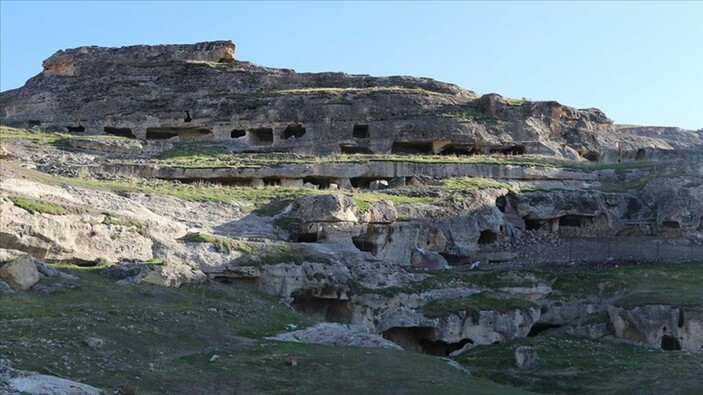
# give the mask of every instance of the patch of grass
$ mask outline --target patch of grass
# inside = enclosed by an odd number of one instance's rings
[[[268,204],[264,206],[257,208],[251,212],[260,216],[269,217],[273,217],[281,213],[291,202],[291,200],[275,200]]]
[[[436,199],[431,197],[414,197],[378,192],[356,192],[352,196],[357,207],[362,213],[368,210],[373,203],[376,203],[382,200],[386,200],[391,202],[396,206],[408,204],[433,203]]]
[[[700,368],[703,364],[703,353],[654,350],[624,343],[613,343],[602,340],[593,340],[560,334],[544,334],[539,336],[521,339],[505,344],[476,346],[454,359],[468,367],[473,375],[532,391],[544,393],[697,393],[703,386],[703,378],[700,374]],[[520,345],[533,346],[545,363],[545,367],[537,371],[520,371],[515,366],[514,348]]]
[[[70,211],[65,207],[60,205],[31,198],[15,196],[8,197],[13,203],[14,205],[27,211],[33,214],[36,213],[41,213],[53,215],[64,215],[69,214]]]
[[[110,215],[106,215],[101,224],[108,225],[128,227],[132,227],[136,228],[139,233],[144,234],[146,233],[146,225],[143,224],[135,220],[125,220],[114,217]]]
[[[508,296],[483,292],[466,297],[447,299],[438,299],[428,302],[422,309],[423,313],[430,317],[437,317],[449,314],[457,314],[462,312],[473,313],[484,310],[490,310],[502,313],[517,309],[522,310],[528,309],[537,306],[533,303],[526,300]]]
[[[512,186],[508,184],[485,178],[463,177],[456,178],[448,178],[441,181],[444,188],[453,191],[462,191],[471,193],[475,193],[479,190],[484,189],[494,188],[498,189],[502,188],[514,192],[514,190]]]
[[[218,236],[198,232],[186,235],[183,239],[183,241],[197,243],[208,243],[213,245],[218,252],[240,251],[249,254],[255,253],[259,250],[258,243],[252,243],[233,240]]]
[[[166,262],[163,259],[159,258],[152,258],[142,262],[145,264],[150,265],[162,265]]]
[[[513,106],[523,106],[527,101],[526,99],[504,98],[504,99],[508,105]]]
[[[636,178],[623,180],[615,179],[604,181],[598,189],[605,192],[615,193],[638,192],[640,191],[651,181],[658,178],[676,178],[684,175],[683,172],[675,172],[666,174],[658,173],[652,173]]]
[[[16,128],[0,125],[0,140],[11,139],[18,139],[30,141],[37,144],[65,146],[67,137],[71,136],[70,134],[44,131],[38,130],[37,131],[19,128]]]

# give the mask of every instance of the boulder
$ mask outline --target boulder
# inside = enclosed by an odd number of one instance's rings
[[[391,201],[382,200],[371,205],[367,211],[362,214],[362,221],[364,222],[376,224],[389,224],[395,222],[397,219],[397,213],[395,207]]]
[[[30,288],[38,282],[40,278],[39,273],[35,265],[35,259],[29,255],[24,255],[7,263],[0,267],[0,277],[10,285],[13,289],[22,290],[26,290]]]
[[[287,214],[291,216],[299,218],[302,222],[357,222],[356,207],[352,198],[344,195],[331,195],[323,195],[307,196],[296,199],[290,206],[290,209]]]
[[[336,323],[319,323],[311,327],[296,331],[281,334],[266,339],[294,342],[302,343],[323,344],[338,346],[365,347],[373,347],[395,349],[401,350],[402,348],[396,344],[383,338],[382,336],[370,333],[367,328],[356,325],[348,325]]]
[[[384,180],[375,180],[371,182],[370,181],[369,188],[371,190],[379,190],[388,188],[388,181]]]
[[[536,350],[532,347],[528,346],[521,346],[515,349],[515,354],[516,364],[519,369],[524,370],[536,370],[541,369],[544,365],[544,361],[538,357]]]
[[[117,264],[109,267],[101,271],[100,275],[107,278],[117,280],[121,280],[135,277],[142,276],[149,272],[149,266],[145,264],[137,263],[127,263],[123,264]]]
[[[449,265],[445,258],[439,254],[435,252],[420,248],[415,248],[411,256],[411,263],[414,267],[433,270],[445,270],[449,268]]]

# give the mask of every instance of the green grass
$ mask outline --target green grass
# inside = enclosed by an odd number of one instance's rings
[[[496,188],[497,189],[501,188],[510,191],[514,191],[513,187],[508,184],[496,181],[492,179],[484,178],[462,177],[458,177],[456,178],[449,178],[442,180],[442,184],[443,188],[453,191],[463,191],[471,193],[474,193],[482,189]]]
[[[658,178],[676,178],[684,175],[684,172],[675,172],[673,173],[668,173],[664,174],[660,173],[652,173],[636,178],[624,180],[615,179],[609,180],[605,180],[598,189],[605,192],[616,193],[639,192],[651,181]]]
[[[522,106],[528,102],[526,99],[520,99],[508,98],[504,98],[504,99],[509,106]]]
[[[703,377],[700,373],[703,365],[703,353],[654,350],[634,345],[573,337],[567,335],[545,334],[539,336],[522,339],[507,344],[478,346],[455,358],[469,368],[474,376],[479,377],[541,393],[586,393],[597,394],[610,393],[614,394],[665,393],[677,394],[698,393],[703,386]],[[531,372],[521,371],[515,367],[514,348],[519,345],[529,345],[534,347],[545,362],[545,367],[540,370]]]
[[[111,216],[112,215],[106,215],[101,224],[108,225],[128,227],[132,227],[136,228],[139,233],[144,234],[146,233],[146,225],[135,220],[126,220]]]
[[[26,129],[16,128],[0,125],[0,140],[11,139],[18,139],[30,141],[38,144],[66,146],[66,138],[71,136],[71,134],[42,131],[35,131]]]
[[[70,210],[63,206],[52,203],[42,201],[37,199],[15,196],[8,197],[15,206],[19,207],[33,214],[36,213],[41,213],[53,215],[64,215],[69,214]]]
[[[524,393],[519,390],[470,376],[449,366],[439,358],[393,350],[325,346],[268,341],[262,337],[286,331],[289,324],[303,328],[313,323],[270,297],[235,286],[207,285],[175,289],[143,284],[119,286],[97,274],[99,269],[70,269],[81,278],[75,282],[64,282],[49,278],[41,281],[57,288],[51,295],[32,290],[2,297],[0,313],[0,353],[8,357],[16,368],[55,374],[106,389],[109,393],[118,388],[131,389],[141,394],[186,393],[199,394],[228,392],[255,394],[310,393],[344,393],[463,394],[468,393],[499,394]],[[81,343],[84,336],[97,336],[106,342],[102,348],[92,349]],[[288,357],[297,358],[297,367],[285,366],[284,361]],[[221,357],[217,363],[207,362],[215,353]]]
[[[478,311],[488,310],[497,311],[501,313],[505,313],[517,309],[522,310],[531,308],[537,306],[527,300],[501,295],[493,294],[486,292],[482,292],[466,297],[447,299],[437,299],[430,302],[423,306],[422,310],[424,314],[430,317],[438,317],[450,314],[458,314],[462,312],[470,313],[471,316],[477,318]]]

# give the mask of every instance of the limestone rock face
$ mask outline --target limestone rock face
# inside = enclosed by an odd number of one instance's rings
[[[143,277],[142,281],[158,285],[177,288],[184,285],[192,285],[204,282],[207,278],[203,272],[198,269],[192,268],[186,265],[167,264],[165,265],[160,265],[153,268]]]
[[[658,226],[663,229],[687,231],[703,230],[703,184],[700,184],[700,180],[691,180],[684,178],[655,178],[646,185],[641,194],[644,199],[656,207],[656,221]]]
[[[616,336],[628,340],[654,347],[669,350],[703,351],[703,310],[663,305],[647,305],[628,309],[609,305],[608,311]]]
[[[26,290],[30,288],[38,282],[40,278],[39,273],[35,265],[35,261],[30,255],[24,255],[1,266],[0,267],[0,277],[5,281],[13,288],[17,290]]]
[[[0,204],[3,214],[0,218],[0,246],[7,248],[20,249],[48,261],[64,261],[69,260],[90,262],[109,257],[114,260],[127,259],[147,260],[152,257],[152,241],[141,234],[137,228],[102,224],[104,217],[99,215],[92,219],[88,216],[75,214],[61,215],[53,215],[38,213],[31,214],[4,199]]]
[[[404,154],[475,153],[479,152],[536,153],[576,159],[582,157],[597,161],[634,160],[640,150],[645,149],[652,156],[675,149],[694,149],[703,143],[698,133],[652,134],[642,130],[619,129],[598,109],[574,109],[553,101],[539,102],[508,99],[496,94],[479,97],[473,92],[454,85],[429,79],[398,76],[376,77],[338,73],[297,73],[293,70],[268,68],[234,60],[235,45],[228,40],[185,45],[132,46],[119,48],[83,47],[59,51],[43,62],[43,72],[29,80],[23,88],[0,93],[0,123],[90,133],[124,134],[143,139],[165,139],[172,138],[228,142],[234,150],[285,151],[312,154],[331,154],[363,152]]]

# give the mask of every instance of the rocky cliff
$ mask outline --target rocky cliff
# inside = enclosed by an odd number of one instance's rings
[[[690,149],[701,145],[701,132],[658,133],[635,127],[619,128],[598,109],[575,109],[553,101],[543,102],[509,99],[496,94],[481,96],[455,85],[424,78],[404,77],[376,77],[338,73],[297,73],[293,70],[267,68],[234,59],[234,44],[228,40],[187,45],[135,46],[119,48],[83,47],[56,52],[43,63],[43,72],[29,80],[23,88],[0,93],[0,124],[82,132],[87,134],[104,133],[150,139],[171,138],[226,141],[234,151],[283,151],[312,154],[355,153],[438,154],[467,155],[496,152],[515,154],[534,153],[574,159],[582,157],[592,161],[636,160],[677,149]]]

